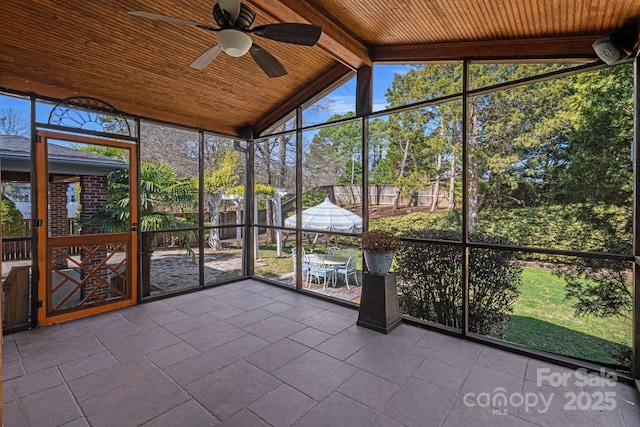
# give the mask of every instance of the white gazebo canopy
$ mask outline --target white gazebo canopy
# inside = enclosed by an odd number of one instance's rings
[[[301,228],[325,232],[347,232],[358,233],[362,232],[362,218],[356,214],[348,210],[334,204],[327,198],[322,203],[302,211],[302,221]],[[285,219],[285,225],[289,227],[296,227],[296,216],[294,215]]]

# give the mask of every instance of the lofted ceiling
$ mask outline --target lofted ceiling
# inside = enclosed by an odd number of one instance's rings
[[[216,26],[211,14],[213,0],[172,1],[161,0],[22,0],[4,3],[0,33],[0,87],[61,99],[73,96],[91,96],[108,102],[123,112],[232,135],[241,135],[244,127],[258,133],[303,102],[362,67],[366,69],[377,62],[401,61],[405,62],[462,59],[549,58],[595,58],[591,45],[596,39],[611,32],[629,17],[640,16],[640,0],[429,0],[251,0],[244,2],[258,14],[254,25],[282,22],[312,23],[324,27],[319,43],[312,47],[280,43],[252,35],[253,39],[278,59],[288,71],[287,76],[268,79],[248,54],[237,59],[221,54],[203,70],[193,70],[188,64],[216,43],[216,33],[185,25],[130,16],[127,11],[140,10],[174,16]]]

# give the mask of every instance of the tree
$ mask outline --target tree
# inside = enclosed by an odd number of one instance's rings
[[[240,161],[240,157],[239,153],[231,148],[226,148],[218,162],[217,167],[208,172],[204,182],[206,187],[204,189],[207,196],[207,203],[211,217],[212,226],[209,236],[209,246],[214,249],[218,250],[222,248],[222,244],[219,237],[219,206],[226,191],[240,183],[241,177],[238,171],[238,166]]]
[[[150,273],[151,256],[155,248],[155,235],[152,231],[183,229],[193,227],[187,220],[177,217],[174,212],[183,208],[192,209],[197,199],[197,189],[194,181],[190,179],[178,179],[175,172],[171,166],[165,163],[155,162],[143,162],[140,167],[140,184],[139,188],[140,210],[140,231],[142,231],[141,247],[142,263],[141,267],[143,296],[149,295],[151,290]],[[89,225],[100,225],[105,232],[125,232],[129,230],[131,200],[129,198],[129,169],[121,169],[111,172],[107,177],[107,202],[104,211],[98,213],[84,224]],[[195,263],[195,256],[190,245],[195,239],[193,232],[185,231],[170,231],[178,240],[181,247],[186,250]]]
[[[29,136],[29,129],[28,120],[20,113],[11,108],[5,108],[0,111],[0,134],[24,136]]]
[[[16,207],[14,202],[2,194],[1,199],[1,219],[2,233],[4,237],[20,237],[26,235],[26,228],[23,215]]]
[[[360,121],[354,121],[321,128],[313,137],[308,147],[308,151],[304,159],[303,168],[306,176],[310,177],[315,185],[319,186],[336,184],[336,177],[341,177],[345,183],[357,182],[355,162],[361,152],[362,142],[362,127]],[[351,118],[356,115],[352,112],[342,115],[332,115],[327,121],[334,121]]]

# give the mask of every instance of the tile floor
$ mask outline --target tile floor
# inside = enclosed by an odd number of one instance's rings
[[[6,336],[3,347],[4,426],[280,426],[346,427],[379,426],[640,426],[640,400],[635,388],[528,358],[404,324],[387,336],[356,326],[357,311],[255,281],[248,280],[216,288],[133,307],[128,309]]]

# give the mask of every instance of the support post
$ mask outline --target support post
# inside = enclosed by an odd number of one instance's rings
[[[401,319],[399,311],[398,298],[395,273],[391,272],[384,276],[378,276],[365,272],[363,275],[363,282],[361,300],[357,325],[380,332],[387,334],[400,325]]]

